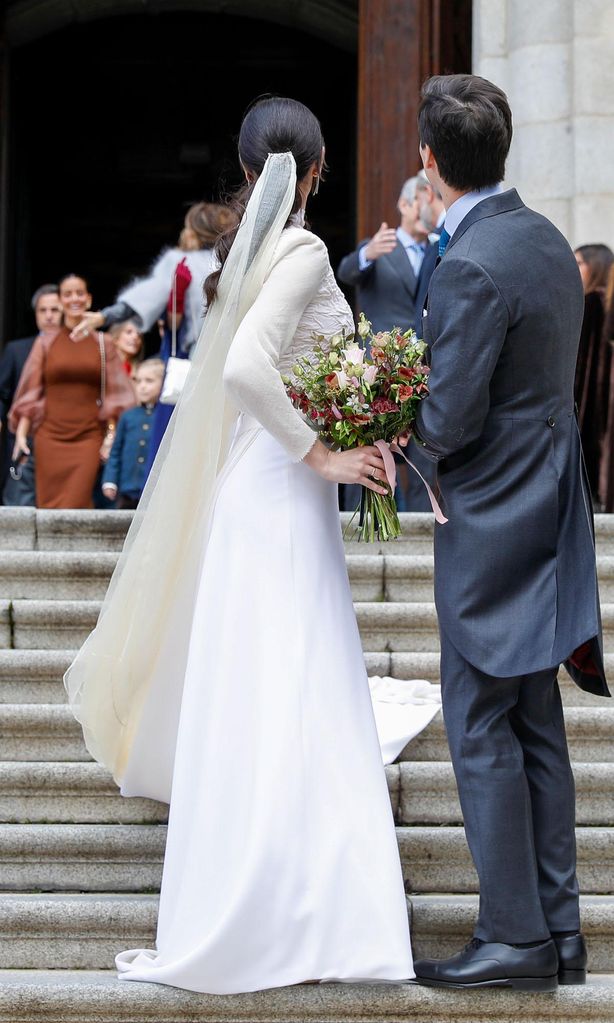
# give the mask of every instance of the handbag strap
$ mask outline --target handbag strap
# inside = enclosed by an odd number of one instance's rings
[[[99,347],[101,368],[100,389],[100,394],[96,404],[102,409],[104,405],[106,397],[106,352],[103,333],[99,331],[97,334],[97,338]]]
[[[172,305],[171,340],[171,357],[176,358],[177,342],[176,315],[177,295],[177,268],[176,268],[173,276],[172,297]]]

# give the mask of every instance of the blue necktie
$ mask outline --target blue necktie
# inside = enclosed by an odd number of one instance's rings
[[[449,241],[451,236],[444,227],[439,238],[438,249],[438,253],[440,260],[444,254]]]

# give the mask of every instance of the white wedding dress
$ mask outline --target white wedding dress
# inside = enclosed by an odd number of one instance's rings
[[[193,619],[175,756],[167,844],[160,900],[156,950],[129,950],[116,957],[121,980],[150,981],[208,993],[235,993],[312,981],[402,981],[413,977],[407,910],[394,825],[368,683],[347,574],[335,487],[297,459],[247,410],[241,414],[231,453],[218,480]],[[314,344],[311,334],[353,329],[352,317],[327,261],[326,270],[287,347],[266,357],[283,373]],[[415,719],[396,731],[387,760],[438,711],[438,696],[418,694]],[[136,741],[121,788],[132,795],[147,788],[143,776],[152,766]],[[155,697],[145,709],[143,733],[147,733],[147,715],[163,718],[165,707]],[[396,698],[384,681],[377,683],[385,704]]]

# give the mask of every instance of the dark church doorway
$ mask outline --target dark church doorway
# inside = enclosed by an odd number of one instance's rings
[[[12,57],[10,198],[8,315],[9,337],[30,332],[29,296],[40,283],[54,280],[67,271],[77,271],[90,277],[95,307],[106,304],[132,275],[144,272],[161,248],[176,241],[187,205],[201,199],[217,199],[221,187],[232,188],[239,180],[236,156],[236,134],[246,105],[257,95],[269,92],[291,95],[309,104],[322,120],[330,169],[326,184],[309,209],[313,227],[328,243],[333,263],[353,244],[355,199],[356,55],[304,32],[252,18],[211,14],[164,14],[157,17],[125,16],[69,27],[16,49]]]

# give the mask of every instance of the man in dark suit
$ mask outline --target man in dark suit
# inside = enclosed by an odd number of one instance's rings
[[[362,240],[356,250],[342,259],[337,272],[340,282],[357,288],[358,307],[372,323],[374,331],[387,330],[395,326],[405,330],[409,328],[418,329],[429,280],[437,257],[437,247],[427,241],[427,230],[420,220],[416,191],[418,179],[414,177],[404,183],[398,202],[400,223],[398,228],[392,229],[384,222],[372,238]]]
[[[584,983],[587,955],[580,930],[574,830],[575,800],[557,674],[563,661],[581,688],[606,697],[592,519],[574,407],[574,374],[583,310],[583,292],[574,256],[566,240],[548,220],[525,207],[517,192],[500,188],[512,134],[511,112],[504,93],[488,81],[468,75],[435,76],[424,85],[419,117],[421,153],[427,176],[441,192],[447,212],[440,243],[441,261],[432,276],[424,332],[431,358],[430,392],[417,414],[415,437],[435,460],[448,523],[435,529],[435,594],[441,634],[441,676],[443,711],[469,844],[480,882],[480,909],[473,942],[451,959],[417,961],[415,967],[419,982],[440,986],[505,985],[527,990],[553,990],[557,983]]]
[[[395,326],[405,330],[412,327],[421,336],[421,315],[437,256],[437,245],[429,242],[427,229],[421,220],[417,195],[418,176],[406,180],[398,201],[400,224],[395,230],[383,222],[373,238],[363,240],[355,251],[344,258],[338,267],[337,276],[343,283],[357,287],[358,308],[371,321],[374,331],[388,330]],[[397,504],[400,511],[430,511],[430,504],[423,485],[415,474],[409,470],[402,460],[397,459],[398,473]],[[432,467],[419,451],[412,451],[412,458],[424,476],[432,477]],[[359,488],[346,488],[346,508],[354,508],[360,499]]]
[[[32,454],[20,467],[20,478],[16,480],[9,477],[8,473],[15,436],[8,430],[7,417],[24,366],[35,340],[35,336],[12,341],[7,344],[0,358],[0,494],[4,505],[34,506],[35,502],[34,479],[34,458]],[[59,300],[57,285],[42,285],[32,297],[32,306],[38,331],[42,332],[57,328],[61,324],[62,312]]]

